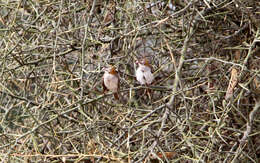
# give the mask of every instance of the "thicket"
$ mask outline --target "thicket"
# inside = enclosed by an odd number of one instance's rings
[[[259,114],[260,100],[260,2],[255,0],[175,0],[171,1],[105,0],[8,0],[0,2],[0,144],[0,161],[6,162],[161,162],[260,162],[260,118]],[[135,79],[136,60],[144,57],[150,60],[156,80],[154,84],[148,87],[152,90],[152,97],[142,94],[147,86],[141,86]],[[120,77],[120,101],[116,101],[110,92],[104,94],[102,88],[102,68],[111,65],[116,66]]]

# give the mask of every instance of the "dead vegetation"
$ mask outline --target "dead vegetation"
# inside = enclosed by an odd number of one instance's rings
[[[260,62],[260,2],[252,0],[227,0],[147,1],[55,0],[8,0],[0,2],[0,54],[1,72],[0,91],[0,149],[2,162],[167,162],[259,162],[260,154],[260,76],[259,72]],[[135,79],[135,60],[144,56],[148,58],[152,64],[156,78],[155,84],[151,88],[154,96],[150,97],[142,94],[145,87],[140,86]],[[101,69],[108,65],[115,65],[119,72],[121,101],[115,101],[111,93],[103,94],[101,83],[102,73]]]

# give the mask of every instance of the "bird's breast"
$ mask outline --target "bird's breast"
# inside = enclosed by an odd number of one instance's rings
[[[154,78],[152,72],[151,74],[151,69],[149,67],[145,66],[140,66],[136,71],[136,76],[137,80],[143,85],[146,84],[151,84]]]
[[[114,75],[110,74],[105,74],[104,77],[104,83],[106,87],[110,90],[114,92],[116,92],[118,88],[118,77]]]

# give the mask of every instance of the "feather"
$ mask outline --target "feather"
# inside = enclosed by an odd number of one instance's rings
[[[120,82],[119,77],[116,70],[115,71],[115,67],[105,68],[105,73],[103,77],[103,84],[102,82],[103,86],[104,92],[107,90],[114,92],[114,96],[118,101],[119,97],[119,92],[118,94],[119,88],[119,84]]]

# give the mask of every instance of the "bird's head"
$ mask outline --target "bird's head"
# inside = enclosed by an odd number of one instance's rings
[[[136,61],[137,64],[142,65],[149,66],[150,68],[149,60],[146,58],[142,58],[144,59],[140,59]]]
[[[106,67],[102,69],[105,73],[113,74],[117,74],[116,68],[113,66],[109,66],[111,67]]]

